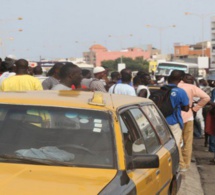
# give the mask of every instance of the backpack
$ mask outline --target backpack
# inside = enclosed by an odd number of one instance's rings
[[[167,85],[163,86],[159,89],[152,92],[149,98],[150,99],[154,102],[163,114],[165,118],[170,115],[174,113],[175,108],[173,108],[170,97],[171,95],[171,90],[174,88],[176,88],[176,86],[170,86]]]

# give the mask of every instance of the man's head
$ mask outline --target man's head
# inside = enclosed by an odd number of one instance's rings
[[[6,62],[10,63],[15,64],[16,60],[16,57],[13,55],[9,55],[5,57],[5,62]]]
[[[39,66],[34,67],[33,70],[33,74],[36,75],[42,75],[43,71],[41,66],[37,65]]]
[[[131,82],[132,75],[131,74],[131,70],[126,68],[124,69],[122,69],[121,72],[121,77],[122,83],[127,83],[127,84]]]
[[[168,83],[172,84],[176,84],[177,85],[183,78],[185,74],[184,71],[178,70],[173,70],[168,78]]]
[[[208,82],[204,79],[200,79],[199,81],[199,85],[202,86],[206,87],[207,85],[208,87]]]
[[[60,62],[56,62],[58,63],[55,63],[53,67],[48,71],[47,76],[51,76],[57,79],[59,79],[59,72],[61,68],[64,64]]]
[[[76,65],[72,63],[68,62],[64,64],[60,70],[59,74],[60,82],[65,84],[69,87],[71,87],[71,85],[79,86],[82,79],[82,72],[80,68]]]
[[[121,75],[125,73],[130,74],[132,77],[132,73],[131,69],[127,68],[123,69],[122,69],[120,73]]]
[[[24,74],[28,74],[28,61],[24,59],[20,59],[16,61],[15,64],[15,70],[16,74],[20,75]]]
[[[136,75],[139,76],[144,75],[142,74],[146,74],[148,73],[142,70],[139,70]]]
[[[90,79],[91,78],[91,74],[90,70],[86,69],[83,69],[82,72],[83,79],[84,78]]]
[[[114,81],[118,81],[120,78],[120,73],[116,71],[114,72],[112,72],[110,76],[111,76],[111,80]]]
[[[152,84],[151,83],[151,78],[149,74],[145,73],[140,75],[141,80],[141,84],[146,85]]]
[[[102,79],[105,74],[106,74],[106,72],[105,68],[101,67],[97,67],[99,66],[95,67],[93,70],[93,73],[95,77],[95,78],[100,79]]]
[[[194,77],[190,74],[188,74],[186,73],[183,78],[183,81],[186,83],[190,84],[194,84]]]

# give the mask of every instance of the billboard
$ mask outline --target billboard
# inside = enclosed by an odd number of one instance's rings
[[[209,58],[207,57],[198,57],[198,61],[197,61],[199,69],[200,68],[201,69],[202,68],[206,68],[204,69],[209,68]]]
[[[119,73],[122,69],[126,68],[126,64],[124,63],[118,63],[118,71]]]

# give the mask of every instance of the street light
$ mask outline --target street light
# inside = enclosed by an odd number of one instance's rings
[[[108,35],[109,38],[113,38],[111,37],[116,38],[120,39],[120,47],[122,50],[122,40],[125,38],[134,36],[132,35],[134,34],[130,34],[128,35],[117,36],[113,35],[115,36],[111,35]]]
[[[2,55],[5,56],[6,52],[6,46],[5,41],[8,40],[12,41],[15,39],[13,37],[5,38],[1,37],[3,38],[0,38],[0,45],[2,48]],[[19,31],[17,32],[21,32],[24,30],[22,29],[17,29],[19,30],[5,31],[3,33],[15,32]],[[1,31],[0,33],[2,33]]]
[[[201,14],[194,13],[188,12],[183,13],[186,15],[193,15],[199,17],[201,20],[201,32],[202,46],[201,53],[202,51],[202,56],[204,56],[204,42],[203,44],[204,40],[204,18],[207,16],[211,15],[213,13]]]
[[[153,26],[148,24],[148,25],[145,26],[148,28],[154,28],[159,30],[159,43],[160,47],[159,45],[160,49],[160,54],[162,51],[162,31],[169,28],[175,28],[176,26],[176,25],[162,26]]]
[[[13,18],[3,19],[5,20],[0,19],[0,22],[4,23],[5,22],[13,21],[18,20],[23,20],[23,18],[21,17],[17,17],[19,18]]]

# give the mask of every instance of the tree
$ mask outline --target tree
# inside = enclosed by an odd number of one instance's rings
[[[101,64],[103,66],[107,67],[109,71],[116,71],[117,69],[117,65],[115,68],[115,61],[113,60],[104,60],[106,61],[102,61]]]
[[[137,71],[142,70],[148,72],[149,68],[149,62],[143,59],[143,57],[138,57],[133,60],[132,58],[122,58],[123,63],[125,63],[127,68],[131,69],[133,71]],[[115,60],[110,60],[102,61],[102,66],[106,66],[111,71],[117,71],[117,67],[120,62],[121,64],[121,58],[119,58]]]

